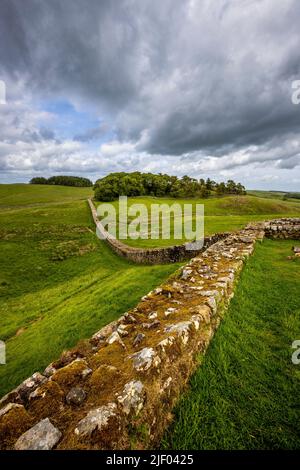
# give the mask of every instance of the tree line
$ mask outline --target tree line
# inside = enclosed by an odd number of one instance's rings
[[[292,193],[288,193],[284,194],[283,199],[284,200],[291,199],[289,198],[296,199],[300,199],[300,193],[296,193],[294,192]]]
[[[246,193],[244,186],[231,180],[224,182],[218,183],[208,178],[205,180],[202,178],[198,180],[190,177],[186,175],[181,178],[164,174],[158,174],[135,172],[132,173],[121,172],[117,173],[112,173],[102,178],[97,180],[94,186],[94,195],[96,200],[107,201],[111,201],[121,196],[150,196],[161,197],[168,196],[174,198],[192,198],[196,197],[205,198],[211,195],[238,194],[241,195]]]
[[[30,184],[34,184],[57,185],[67,186],[84,187],[89,187],[93,186],[93,185],[92,181],[87,178],[72,176],[59,175],[57,176],[53,176],[49,178],[41,177],[35,177],[30,180]]]

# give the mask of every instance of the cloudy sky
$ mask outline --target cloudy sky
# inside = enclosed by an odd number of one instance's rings
[[[300,79],[300,0],[0,0],[0,79],[6,84],[6,103],[0,104],[0,182],[25,182],[35,175],[72,174],[86,176],[93,180],[112,171],[147,171],[212,178],[218,181],[230,178],[240,181],[248,188],[300,190],[300,106],[292,103],[292,82]]]

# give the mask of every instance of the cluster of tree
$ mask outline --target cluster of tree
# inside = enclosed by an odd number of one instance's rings
[[[40,177],[35,177],[30,180],[30,184],[35,184],[56,185],[68,186],[85,187],[89,187],[93,186],[93,185],[92,181],[86,178],[74,176],[69,176],[59,175],[57,176],[53,176],[47,179],[48,178]]]
[[[214,189],[218,195],[227,194],[245,195],[246,193],[245,187],[240,183],[236,183],[232,180],[228,180],[225,184],[224,182],[218,183],[212,182],[213,184],[213,188],[211,189]]]
[[[206,180],[202,179],[198,180],[187,176],[180,178],[163,174],[142,173],[138,172],[128,173],[122,172],[120,173],[112,173],[96,181],[94,187],[96,200],[107,201],[111,201],[123,195],[134,197],[146,195],[160,197],[167,196],[177,198],[191,198],[196,197],[205,198],[212,194],[216,194],[220,195],[227,194],[246,194],[244,186],[231,180],[226,183],[217,183],[209,179]]]

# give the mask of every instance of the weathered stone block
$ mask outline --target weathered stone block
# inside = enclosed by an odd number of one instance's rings
[[[81,437],[87,437],[91,435],[95,430],[101,431],[106,428],[109,427],[110,421],[112,418],[116,417],[117,413],[117,405],[114,403],[108,403],[107,405],[103,406],[90,411],[85,418],[80,421],[75,429],[75,434]]]
[[[79,405],[83,403],[85,401],[86,397],[87,396],[85,391],[80,387],[73,387],[67,395],[66,398],[66,402],[69,404]]]
[[[160,363],[160,359],[157,354],[153,348],[145,348],[140,351],[130,356],[129,356],[133,361],[133,367],[138,371],[146,371],[152,367],[156,368]]]
[[[62,433],[55,427],[53,425],[47,417],[23,434],[17,441],[15,445],[15,450],[51,450],[59,441],[62,435]]]
[[[145,392],[143,384],[140,380],[133,380],[126,384],[124,387],[122,394],[117,397],[118,402],[120,403],[125,414],[129,414],[132,412],[136,417],[139,413],[143,407],[145,399]]]

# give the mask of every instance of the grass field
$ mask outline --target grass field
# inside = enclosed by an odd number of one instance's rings
[[[86,200],[91,190],[79,188],[19,185],[0,185],[1,200],[0,225],[1,248],[0,253],[0,339],[6,341],[7,351],[7,365],[0,365],[0,396],[11,389],[36,370],[42,370],[51,361],[59,357],[62,351],[75,345],[79,339],[88,337],[101,327],[119,316],[130,307],[134,306],[139,299],[176,269],[176,265],[154,266],[137,266],[119,258],[102,242],[96,238],[94,227]]]
[[[250,190],[246,192],[250,195],[266,198],[278,199],[288,201],[294,202],[298,202],[299,204],[300,200],[296,196],[300,195],[298,194],[300,193],[294,192],[288,194],[293,194],[294,197],[285,198],[287,197],[285,196],[288,192],[287,190],[286,192],[280,191],[268,191],[254,190]],[[284,199],[282,198],[285,197]]]
[[[163,449],[300,449],[300,413],[299,400],[300,366],[292,364],[291,357],[293,350],[291,346],[293,341],[300,338],[300,259],[292,261],[286,259],[291,253],[292,241],[277,241],[265,240],[256,250],[244,269],[229,309],[217,332],[205,357],[198,361],[203,363],[191,379],[189,391],[183,395],[175,411],[174,423],[166,434],[162,443]]]
[[[97,239],[86,199],[93,194],[91,189],[53,186],[0,185],[0,339],[7,343],[7,365],[0,365],[0,396],[10,390],[35,371],[40,370],[81,339],[86,338],[136,304],[141,297],[178,268],[178,264],[159,266],[141,266],[132,264],[116,256],[104,243]],[[291,362],[291,342],[300,335],[299,262],[286,261],[293,242],[284,241],[276,242],[267,240],[257,247],[255,256],[250,259],[244,271],[229,311],[219,329],[203,363],[192,379],[190,391],[183,397],[176,410],[175,422],[163,440],[162,447],[167,449],[268,448],[299,448],[299,408],[296,402],[300,380],[299,370]],[[129,204],[144,202],[149,209],[151,203],[198,202],[205,204],[205,233],[237,229],[253,220],[300,214],[300,203],[256,196],[216,198],[198,201],[139,198],[129,200]],[[170,244],[175,240],[135,240],[130,243],[141,246],[158,246]]]
[[[259,197],[277,199],[282,199],[286,193],[287,192],[279,191],[272,191],[254,190],[248,190],[246,194],[251,195]]]
[[[82,199],[86,199],[93,194],[92,188],[78,188],[62,186],[37,185],[21,184],[0,184],[0,209],[22,207],[32,205],[36,205],[48,203],[54,204],[74,201]]]
[[[148,230],[150,234],[150,223],[151,204],[180,204],[181,208],[185,204],[193,204],[193,215],[197,204],[204,204],[204,231],[205,235],[210,235],[218,232],[231,231],[239,229],[245,226],[248,222],[268,219],[285,216],[300,216],[300,205],[297,200],[283,201],[277,198],[261,197],[251,195],[245,196],[228,196],[194,200],[141,197],[128,199],[128,206],[135,204],[144,204],[148,211]],[[131,246],[144,247],[156,247],[182,243],[191,238],[183,236],[180,238],[174,238],[174,227],[180,225],[182,220],[181,217],[173,217],[171,221],[171,235],[170,239],[164,239],[161,237],[162,229],[161,224],[156,231],[159,232],[159,239],[127,239],[122,241]],[[113,204],[118,215],[118,201],[114,201]],[[134,217],[128,217],[128,224],[132,221]]]

